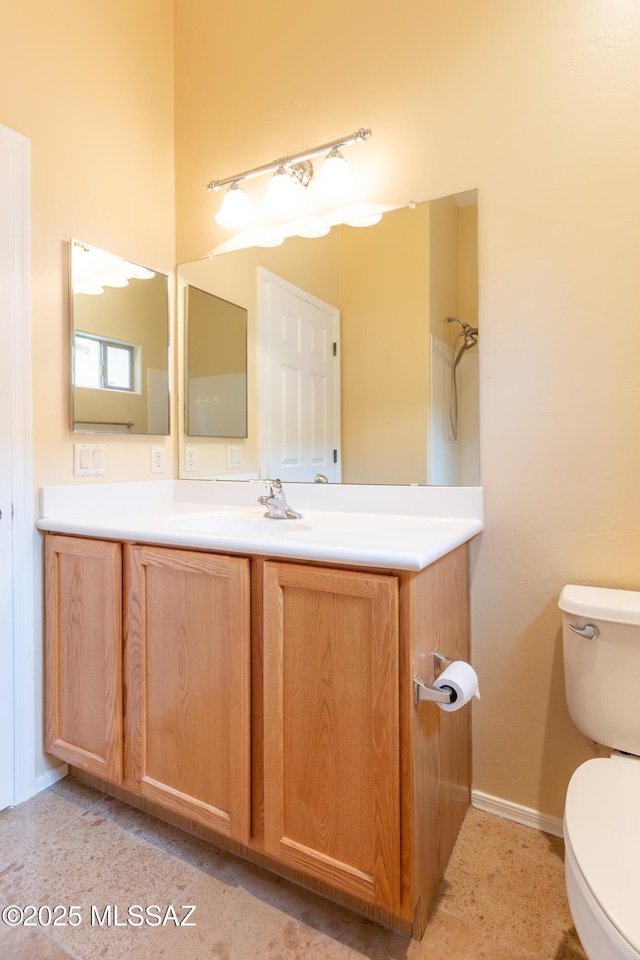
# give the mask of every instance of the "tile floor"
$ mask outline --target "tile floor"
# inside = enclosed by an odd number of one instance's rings
[[[67,916],[79,925],[47,926],[48,914],[42,913],[40,927],[11,927],[0,921],[0,956],[5,960],[270,960],[481,960],[585,960],[569,915],[564,889],[562,840],[471,809],[461,831],[434,916],[421,943],[411,941],[278,878],[71,779],[66,779],[19,807],[0,813],[0,911],[10,905],[76,906],[79,913]],[[120,904],[120,923],[129,905],[174,905],[178,917],[184,917],[183,905],[195,904],[194,926],[123,926],[91,924],[91,904],[103,911],[106,904]]]

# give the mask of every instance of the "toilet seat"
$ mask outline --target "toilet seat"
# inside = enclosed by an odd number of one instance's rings
[[[565,861],[569,899],[578,932],[589,955],[595,957],[640,960],[640,759],[614,756],[587,761],[576,770],[568,787],[565,811]]]

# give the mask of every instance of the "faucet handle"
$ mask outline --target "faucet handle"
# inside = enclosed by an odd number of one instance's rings
[[[268,496],[278,495],[282,493],[282,482],[278,479],[265,479],[264,481],[267,486]]]

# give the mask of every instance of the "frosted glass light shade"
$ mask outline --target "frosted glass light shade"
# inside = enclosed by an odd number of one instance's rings
[[[268,185],[265,197],[265,205],[270,212],[279,217],[288,217],[295,211],[297,196],[296,184],[285,170],[281,168],[275,172]]]
[[[357,227],[368,227],[377,224],[382,218],[382,213],[376,213],[345,222],[348,226]]]
[[[327,199],[333,203],[342,202],[348,199],[353,191],[353,179],[347,162],[335,147],[327,156],[321,167],[319,180],[322,191]]]
[[[235,181],[225,193],[220,210],[215,216],[215,220],[219,225],[232,229],[241,229],[250,223],[252,216],[251,202],[246,194]]]

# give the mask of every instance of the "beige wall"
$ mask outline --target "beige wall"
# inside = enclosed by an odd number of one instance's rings
[[[3,4],[0,38],[0,122],[29,138],[31,154],[31,217],[34,410],[34,477],[36,486],[73,482],[73,435],[69,428],[70,337],[67,276],[70,238],[74,237],[169,275],[174,269],[173,54],[173,0],[117,0],[104,4],[66,0],[62,6],[43,0]],[[150,479],[149,438],[106,437],[106,480]],[[173,444],[167,438],[167,459],[171,467]]]
[[[70,237],[75,237],[169,275],[174,268],[173,61],[172,0],[113,0],[102,4],[66,0],[62,5],[43,0],[23,0],[2,5],[0,36],[0,123],[29,138],[31,162],[31,230],[34,474],[34,486],[73,483],[73,435],[70,431],[70,330],[67,281]],[[106,480],[151,479],[149,443],[158,439],[106,437]],[[42,658],[40,645],[37,650],[37,729],[42,730]],[[41,629],[40,565],[38,561],[35,588],[37,625]],[[41,756],[36,758],[37,775],[45,773],[48,762]],[[166,439],[169,466],[174,444]],[[87,435],[75,435],[76,440],[87,441]],[[93,482],[88,478],[75,478],[77,482]]]
[[[370,143],[348,147],[348,157],[382,201],[404,203],[479,188],[479,253],[481,353],[481,477],[486,490],[486,527],[473,564],[473,659],[481,677],[483,699],[474,708],[474,784],[477,789],[559,817],[568,776],[591,749],[570,722],[564,703],[557,596],[563,583],[573,581],[639,588],[640,446],[635,441],[640,421],[638,378],[640,281],[636,260],[640,217],[637,186],[640,151],[640,10],[633,0],[545,0],[521,5],[505,0],[453,0],[448,4],[410,0],[393,8],[325,0],[321,16],[310,6],[285,19],[257,0],[222,7],[200,0],[182,0],[176,9],[176,82],[177,248],[180,261],[200,257],[226,236],[212,221],[220,199],[204,191],[207,182],[340,135],[363,124],[374,129]]]
[[[451,316],[459,317],[460,282],[459,275],[459,209],[454,197],[444,197],[431,203],[430,241],[428,250],[430,279],[429,288],[429,311],[431,332],[444,342],[452,345],[460,331],[459,325],[447,323],[447,318]]]
[[[341,279],[342,425],[343,481],[361,483],[427,483],[427,449],[430,399],[429,260],[430,204],[419,204],[413,211],[408,207],[387,213],[379,224],[372,228],[341,227]]]
[[[476,202],[459,207],[458,214],[458,254],[459,276],[459,318],[474,327],[478,325],[478,297],[479,293],[478,278],[478,207]]]

